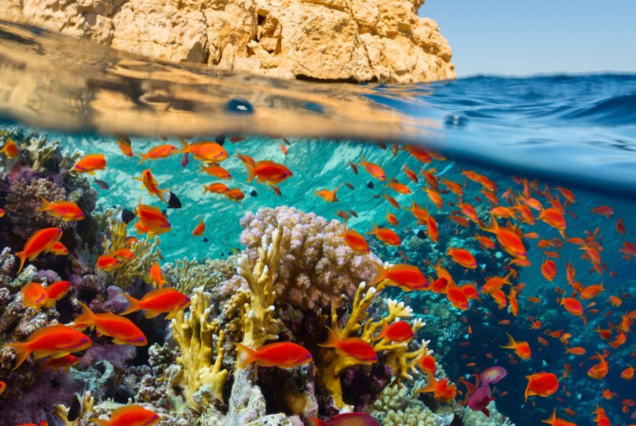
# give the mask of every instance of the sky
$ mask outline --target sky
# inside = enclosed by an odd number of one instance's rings
[[[419,15],[429,17],[437,21],[444,36],[448,39],[453,50],[453,61],[459,77],[481,74],[522,75],[562,73],[584,73],[614,71],[636,73],[636,0],[473,0],[428,0],[419,10]]]

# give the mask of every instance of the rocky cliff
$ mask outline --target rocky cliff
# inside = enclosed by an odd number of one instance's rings
[[[243,70],[287,79],[298,78],[329,80],[408,82],[432,81],[455,78],[451,48],[433,20],[416,16],[424,0],[0,0],[0,19],[25,23],[79,37],[83,37],[116,49],[176,62],[187,61],[215,65],[228,69]]]

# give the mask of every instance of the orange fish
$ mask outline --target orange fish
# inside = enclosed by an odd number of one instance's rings
[[[454,249],[451,244],[448,249],[446,254],[451,257],[453,261],[465,267],[465,268],[474,269],[477,267],[477,262],[473,255],[467,250],[463,249]]]
[[[388,182],[386,186],[384,186],[392,189],[392,190],[401,194],[411,194],[412,192],[410,188],[406,185],[398,182]]]
[[[87,173],[93,175],[96,170],[104,170],[106,167],[106,159],[104,154],[89,154],[81,159],[74,165],[73,170],[80,173]]]
[[[283,154],[283,155],[287,155],[288,151],[287,147],[285,145],[281,144],[280,143],[280,148]]]
[[[400,209],[400,206],[398,202],[392,197],[386,194],[382,195],[382,197],[386,199],[395,209]],[[373,197],[375,198],[379,197],[377,196]]]
[[[329,348],[335,348],[337,353],[342,356],[348,356],[353,358],[360,362],[369,364],[377,362],[378,357],[372,346],[362,339],[355,337],[346,338],[341,340],[330,327],[326,327],[328,330],[328,337],[326,341],[318,346]]]
[[[72,221],[79,221],[84,219],[85,215],[82,210],[78,207],[76,203],[67,201],[56,201],[50,204],[44,197],[40,197],[43,205],[35,211],[39,212],[50,211],[52,216],[59,217],[65,222]]]
[[[74,320],[73,326],[81,330],[90,327],[95,327],[98,334],[113,337],[113,343],[123,345],[143,346],[147,345],[147,339],[141,330],[131,321],[124,317],[110,313],[103,313],[95,314],[84,303],[79,303],[83,310],[82,314]]]
[[[460,200],[457,205],[461,209],[462,213],[463,214],[471,221],[474,223],[479,224],[481,227],[481,221],[474,207],[471,205]]]
[[[566,220],[560,212],[553,208],[545,209],[541,208],[541,212],[537,218],[543,221],[552,227],[558,230],[565,230],[567,226]]]
[[[597,426],[610,426],[610,422],[605,413],[604,409],[600,407],[597,404],[597,407],[595,411],[594,410],[594,414],[596,414],[594,421],[597,422]]]
[[[8,138],[4,146],[0,151],[0,153],[5,153],[7,157],[7,158],[11,159],[14,158],[19,155],[20,151],[17,145],[13,140],[9,139]]]
[[[419,180],[416,173],[410,169],[409,169],[407,165],[404,165],[403,169],[405,173],[410,180],[415,183],[417,183],[420,181]]]
[[[557,376],[552,373],[548,373],[542,372],[526,376],[528,383],[525,393],[525,401],[527,402],[528,396],[536,396],[547,397],[556,393],[559,387],[559,382]]]
[[[499,276],[495,276],[488,279],[481,289],[482,293],[486,294],[490,294],[502,288],[504,284],[511,285],[510,278],[510,273],[504,277]]]
[[[600,292],[605,291],[602,281],[600,285],[591,285],[587,287],[585,287],[581,293],[581,296],[580,296],[582,300],[587,300],[592,299],[598,296]]]
[[[364,167],[367,172],[373,177],[381,181],[386,181],[386,174],[383,169],[379,165],[372,163],[367,162],[363,154],[362,157],[362,162],[357,165]]]
[[[43,252],[48,251],[52,248],[54,244],[58,242],[62,235],[62,230],[58,228],[45,228],[45,229],[38,231],[29,238],[21,252],[16,253],[16,256],[20,258],[21,262],[18,274],[19,274],[23,267],[26,259],[33,261],[37,256]]]
[[[397,246],[401,245],[401,240],[399,236],[393,231],[387,228],[378,228],[374,222],[373,225],[373,230],[366,233],[375,236],[381,241],[385,243],[385,245]]]
[[[174,145],[165,144],[152,148],[147,154],[135,154],[141,157],[141,161],[138,163],[140,164],[148,160],[152,161],[163,158],[167,158],[176,153],[177,153],[177,149]]]
[[[109,421],[93,418],[89,420],[95,423],[99,426],[152,426],[157,424],[161,419],[159,415],[138,405],[130,405],[119,408],[112,413]]]
[[[193,236],[202,236],[205,231],[205,224],[202,219],[199,219],[200,222],[199,223],[195,228],[192,233]]]
[[[153,287],[161,289],[167,282],[163,278],[162,272],[160,267],[157,261],[151,266],[150,271],[150,276],[153,283]]]
[[[467,310],[469,307],[469,302],[467,297],[465,293],[453,282],[449,282],[448,286],[446,289],[446,294],[447,298],[452,305],[456,308],[462,310]]]
[[[552,282],[557,274],[557,268],[555,262],[552,260],[545,260],[541,266],[541,271],[543,275],[548,281]]]
[[[220,166],[216,164],[209,165],[201,164],[199,172],[204,172],[211,176],[224,180],[231,179],[231,174],[227,170]]]
[[[387,214],[386,218],[389,224],[396,226],[398,225],[398,220],[396,216],[390,212],[387,212]]]
[[[434,398],[443,401],[449,401],[455,398],[457,394],[457,391],[455,385],[448,385],[448,379],[446,378],[440,381],[437,380],[433,374],[429,370],[424,370],[428,377],[428,381],[426,386],[415,390],[414,393],[434,393]]]
[[[73,355],[69,354],[59,358],[53,358],[45,362],[40,362],[40,371],[44,371],[50,368],[53,373],[61,369],[66,374],[72,366],[79,364],[79,358]]]
[[[130,250],[126,248],[122,248],[112,253],[112,256],[117,257],[119,257],[127,260],[131,260],[135,259],[135,254]]]
[[[0,397],[5,390],[6,388],[6,383],[5,383],[2,381],[0,381]]]
[[[260,161],[252,165],[248,163],[244,163],[247,169],[248,177],[247,182],[250,183],[256,178],[258,183],[266,183],[276,185],[283,182],[294,174],[285,166],[268,160],[266,161]]]
[[[438,209],[443,209],[443,201],[439,193],[429,188],[424,188],[424,190],[427,194],[429,198]]]
[[[115,134],[116,139],[117,137],[117,142],[119,147],[123,154],[130,158],[132,158],[133,157],[132,144],[130,139],[125,135]]]
[[[255,160],[251,157],[250,156],[241,154],[237,152],[236,156],[241,160],[244,164],[247,163],[253,166],[255,166],[256,163]]]
[[[526,250],[522,240],[519,235],[509,228],[500,228],[493,214],[491,212],[491,221],[489,225],[485,226],[480,226],[483,231],[494,233],[496,236],[498,241],[506,252],[517,258],[524,259],[526,258]]]
[[[616,231],[621,234],[624,235],[625,235],[626,232],[624,224],[622,218],[620,218],[617,220],[616,227]]]
[[[48,294],[45,288],[40,284],[35,282],[31,282],[24,286],[21,291],[23,298],[22,304],[26,307],[31,308],[37,311],[48,303]]]
[[[582,317],[585,325],[586,323],[586,318],[584,315],[584,309],[581,303],[577,299],[573,298],[567,298],[563,297],[561,301],[560,305],[564,306],[565,309],[573,315]]]
[[[555,408],[551,417],[545,420],[542,420],[542,422],[548,424],[552,426],[578,426],[575,424],[567,421],[561,418],[557,418],[556,415],[556,408]]]
[[[587,374],[588,376],[594,379],[604,379],[607,374],[609,369],[609,365],[603,356],[597,353],[597,356],[591,358],[597,358],[600,362],[589,368]]]
[[[245,194],[238,188],[232,188],[230,189],[224,193],[225,197],[233,201],[237,202],[245,198]],[[272,188],[276,188],[276,186],[272,186]]]
[[[518,356],[522,359],[529,359],[531,356],[531,350],[529,344],[526,342],[516,342],[510,334],[506,333],[509,339],[508,345],[500,347],[507,349],[513,349]]]
[[[389,285],[393,285],[399,287],[405,291],[424,290],[428,289],[430,285],[426,278],[419,269],[415,266],[404,264],[395,264],[386,269],[381,265],[376,263],[377,274],[370,286],[373,286],[385,280],[390,281]]]
[[[117,267],[120,263],[119,259],[115,258],[114,256],[108,255],[102,255],[98,257],[96,265],[98,269],[105,271],[110,271]]]
[[[437,243],[439,239],[439,234],[436,220],[435,219],[432,215],[428,214],[428,210],[427,212],[426,222],[427,228],[427,234],[431,240],[435,243]]]
[[[619,298],[615,296],[610,296],[609,299],[612,305],[616,307],[620,307],[622,303],[622,300]]]
[[[353,250],[359,253],[365,254],[371,252],[368,244],[362,235],[352,229],[349,229],[345,226],[344,232],[341,235],[344,239],[346,245],[350,247]]]
[[[420,361],[419,365],[423,371],[427,371],[433,374],[436,372],[436,360],[434,356],[432,355],[425,355]]]
[[[556,189],[560,191],[563,196],[566,200],[566,205],[568,205],[572,203],[575,203],[576,199],[574,194],[568,189],[561,187],[556,187]]]
[[[582,347],[575,347],[571,348],[566,348],[566,354],[580,355],[584,355],[586,354],[586,350]]]
[[[324,201],[332,203],[334,202],[338,202],[339,200],[337,197],[337,192],[339,188],[339,186],[337,186],[333,191],[329,190],[319,190],[315,192],[315,196],[317,196],[321,197]]]
[[[388,341],[397,342],[405,342],[411,340],[414,335],[414,331],[408,323],[404,321],[397,321],[390,325],[383,320],[382,328],[380,332],[373,340],[378,340],[383,339]]]
[[[129,306],[127,310],[120,315],[126,315],[141,310],[145,310],[145,318],[152,318],[161,314],[169,312],[169,315],[165,318],[168,320],[172,319],[179,311],[187,308],[190,304],[190,298],[186,295],[172,288],[163,288],[148,292],[140,301],[127,294],[124,294],[128,302]]]
[[[611,207],[607,206],[601,206],[591,210],[591,212],[600,215],[608,217],[606,218],[611,218],[614,213],[614,211]]]
[[[143,227],[148,229],[148,233],[152,235],[158,235],[171,231],[171,225],[168,220],[163,214],[159,208],[139,203],[137,209],[137,214],[140,222]]]
[[[62,256],[64,255],[68,255],[69,253],[68,249],[61,243],[59,241],[53,244],[53,245],[47,252],[53,253],[53,254]]]
[[[464,193],[463,194],[463,189],[461,185],[457,183],[444,178],[442,178],[441,181],[448,189],[456,195],[460,197],[463,197]]]
[[[191,144],[181,138],[181,141],[183,145],[182,149],[176,152],[177,154],[182,153],[188,153],[192,154],[195,160],[202,161],[206,163],[217,163],[227,159],[228,155],[227,151],[219,144],[215,142],[207,141],[196,142]]]
[[[476,233],[474,238],[478,241],[483,250],[490,249],[495,249],[495,245],[493,241],[490,239],[484,236],[482,236]]]
[[[238,368],[243,368],[248,365],[254,363],[260,366],[269,367],[292,368],[306,364],[312,361],[312,356],[305,348],[297,344],[288,342],[275,343],[267,344],[257,349],[252,349],[240,343],[235,343],[238,353],[237,364]]]
[[[515,216],[513,212],[508,208],[499,206],[500,207],[494,207],[491,211],[492,214],[497,217],[504,218],[514,218]]]
[[[203,184],[204,190],[204,194],[209,192],[213,193],[220,194],[226,193],[229,189],[230,188],[226,185],[221,183],[215,183],[207,186]]]
[[[10,343],[5,345],[13,350],[16,355],[16,365],[13,370],[17,369],[26,359],[31,353],[35,353],[35,359],[38,359],[53,355],[58,358],[73,352],[79,352],[90,347],[92,342],[89,337],[71,327],[60,325],[53,325],[41,329],[30,335],[26,342],[22,343]]]
[[[169,189],[163,189],[158,188],[158,183],[155,179],[150,168],[142,172],[142,178],[134,178],[134,179],[142,182],[142,188],[146,188],[150,196],[155,195],[164,202],[168,202],[164,195],[169,192]]]
[[[626,380],[632,380],[634,376],[634,369],[630,364],[627,368],[621,372],[620,377]]]

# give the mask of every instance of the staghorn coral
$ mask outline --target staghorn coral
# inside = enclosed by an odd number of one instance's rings
[[[329,221],[313,213],[306,213],[290,207],[281,206],[274,209],[268,208],[259,209],[255,215],[248,211],[241,220],[241,225],[245,228],[241,235],[241,243],[245,245],[248,257],[253,265],[256,261],[261,238],[266,235],[270,238],[275,229],[281,229],[285,243],[281,246],[277,277],[274,282],[273,289],[277,295],[276,302],[283,303],[288,302],[297,307],[308,310],[328,307],[342,294],[353,297],[358,283],[363,281],[370,282],[375,277],[376,269],[372,262],[381,262],[375,255],[360,255],[344,244],[341,236],[345,226],[335,220]]]
[[[204,292],[202,287],[195,289],[191,301],[191,305],[187,314],[182,309],[172,321],[173,336],[181,348],[181,356],[177,358],[177,362],[181,367],[180,385],[184,390],[186,401],[190,407],[196,411],[202,410],[199,403],[193,398],[194,394],[203,389],[206,393],[219,400],[223,401],[223,388],[228,376],[228,371],[221,369],[225,350],[223,349],[224,331],[219,331],[216,348],[217,352],[216,359],[213,363],[213,332],[208,321],[210,311],[211,295]]]
[[[273,290],[273,285],[277,272],[283,235],[281,230],[277,229],[272,234],[272,241],[270,245],[267,235],[262,237],[262,244],[258,251],[258,259],[254,267],[250,267],[248,255],[244,254],[239,259],[238,273],[249,283],[250,299],[244,306],[245,331],[243,340],[243,344],[251,348],[257,348],[263,345],[267,340],[276,340],[282,324],[279,320],[274,320],[273,315],[275,310],[274,303],[277,299],[277,295]]]
[[[351,313],[343,326],[339,328],[339,319],[337,313],[338,306],[344,297],[343,295],[332,305],[331,328],[340,340],[356,336],[371,344],[375,336],[382,326],[383,320],[391,322],[399,318],[410,318],[412,314],[412,309],[404,304],[389,300],[388,306],[389,314],[383,319],[375,321],[369,319],[369,309],[374,301],[378,291],[372,287],[365,291],[366,283],[360,283],[352,305]],[[318,363],[319,377],[319,382],[333,400],[336,407],[340,410],[349,410],[353,409],[344,402],[341,379],[341,375],[346,369],[364,364],[354,358],[337,354],[335,350],[329,349],[323,349]],[[374,349],[378,354],[382,353],[386,354],[386,365],[391,368],[396,379],[396,384],[401,385],[402,378],[411,379],[409,371],[414,370],[419,360],[428,353],[426,346],[427,342],[423,341],[420,347],[412,352],[408,352],[409,342],[395,343],[383,339],[373,345]],[[415,332],[424,325],[420,320],[416,320],[413,326]]]

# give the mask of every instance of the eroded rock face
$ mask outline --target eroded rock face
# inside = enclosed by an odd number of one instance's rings
[[[424,0],[0,0],[0,19],[21,22],[78,37],[87,38],[106,46],[151,57],[177,62],[189,61],[290,79],[297,77],[326,80],[413,82],[453,79],[455,75],[451,48],[433,20],[416,16]]]

